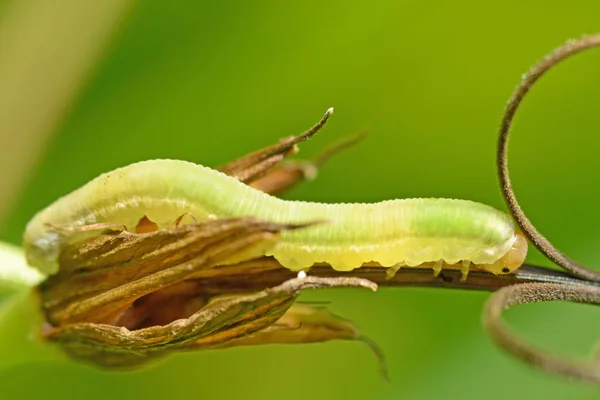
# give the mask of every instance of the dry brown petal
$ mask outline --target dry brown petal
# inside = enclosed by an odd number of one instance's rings
[[[287,190],[305,180],[311,180],[315,178],[321,167],[335,155],[346,149],[355,145],[365,137],[364,133],[346,139],[326,149],[313,160],[296,160],[280,162],[264,173],[264,175],[247,183],[252,187],[267,193],[274,194],[279,194]]]
[[[146,233],[105,232],[67,247],[60,256],[61,270],[39,287],[43,309],[48,323],[45,332],[47,339],[59,342],[66,351],[76,358],[107,367],[136,367],[168,352],[227,345],[230,341],[246,337],[271,326],[281,319],[302,289],[328,287],[366,287],[374,290],[377,286],[366,280],[349,277],[310,277],[280,280],[271,288],[252,294],[245,286],[246,281],[260,271],[283,267],[262,255],[278,241],[281,230],[303,228],[296,225],[283,225],[242,218],[175,226]],[[232,278],[232,289],[214,292],[211,279],[220,280]],[[243,262],[252,259],[265,262],[264,266]]]
[[[166,325],[131,330],[113,325],[83,322],[67,324],[50,330],[46,335],[50,339],[59,342],[67,352],[76,358],[106,367],[135,367],[145,363],[158,356],[162,356],[172,351],[214,347],[218,346],[227,347],[227,343],[256,333],[276,323],[292,305],[297,296],[305,289],[336,287],[360,287],[376,290],[376,285],[366,280],[355,278],[329,278],[307,277],[291,279],[278,286],[253,294],[214,300],[188,318],[176,320]]]
[[[287,311],[277,322],[254,334],[217,345],[212,345],[217,348],[251,345],[274,344],[301,344],[323,342],[335,340],[347,340],[364,342],[375,355],[379,363],[379,367],[383,377],[388,380],[387,368],[383,352],[376,343],[367,337],[362,335],[354,323],[331,313],[326,307],[295,303]],[[210,340],[202,339],[193,344],[203,346],[210,344]]]
[[[262,176],[274,166],[288,156],[297,152],[297,144],[307,140],[311,137],[323,127],[333,112],[333,109],[329,109],[324,115],[319,122],[307,131],[298,136],[282,139],[279,143],[254,152],[218,168],[221,172],[234,177],[243,182],[248,183]]]
[[[184,281],[198,271],[220,265],[231,263],[260,256],[277,241],[279,231],[294,227],[261,222],[249,219],[233,219],[181,226],[140,234],[125,231],[111,234],[104,234],[70,246],[63,253],[60,259],[61,268],[59,273],[46,280],[40,287],[44,307],[49,323],[56,326],[74,322],[89,322],[118,324],[118,319],[136,300],[161,289]]]

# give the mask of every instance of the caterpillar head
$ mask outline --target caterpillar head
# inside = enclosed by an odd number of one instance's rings
[[[527,240],[523,234],[518,230],[515,234],[515,239],[510,249],[506,254],[493,264],[489,265],[488,271],[498,275],[501,274],[508,274],[519,268],[524,263],[527,253],[528,247]]]

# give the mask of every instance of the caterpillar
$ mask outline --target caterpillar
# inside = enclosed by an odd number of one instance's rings
[[[231,177],[213,169],[189,162],[176,160],[151,160],[137,163],[103,174],[36,214],[26,227],[23,243],[28,263],[47,275],[58,271],[58,256],[65,241],[61,234],[47,225],[75,228],[98,223],[116,223],[132,229],[145,217],[161,227],[169,226],[184,213],[189,213],[199,220],[249,216],[268,221],[297,224],[325,221],[305,228],[284,232],[280,240],[267,254],[277,259],[281,265],[291,270],[304,270],[317,263],[326,263],[336,270],[349,271],[369,262],[394,271],[403,266],[414,267],[433,262],[434,273],[439,273],[443,264],[457,264],[465,279],[471,265],[495,274],[508,274],[523,264],[527,251],[527,242],[508,215],[487,205],[465,200],[428,198],[400,199],[368,204],[331,204],[283,200],[254,189]]]

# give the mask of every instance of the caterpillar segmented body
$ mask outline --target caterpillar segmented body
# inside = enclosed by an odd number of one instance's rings
[[[427,262],[464,263],[467,269],[470,262],[494,274],[507,273],[523,264],[528,246],[509,216],[489,206],[465,200],[443,199],[402,199],[370,204],[328,204],[282,200],[254,189],[235,179],[210,168],[184,161],[170,160],[153,160],[133,164],[102,175],[41,211],[29,222],[24,235],[24,245],[29,263],[49,275],[58,270],[57,258],[64,241],[60,234],[45,224],[62,227],[78,227],[98,223],[113,223],[125,225],[131,230],[145,216],[160,227],[166,227],[184,213],[190,213],[199,221],[216,218],[249,216],[280,223],[303,223],[321,221],[325,223],[283,233],[282,239],[270,252],[283,266],[292,270],[302,270],[316,263],[329,263],[334,269],[345,271],[360,267],[363,263],[377,263],[383,267],[417,266]]]

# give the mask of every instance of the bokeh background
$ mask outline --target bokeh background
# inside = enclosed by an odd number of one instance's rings
[[[371,132],[367,140],[331,161],[315,180],[289,192],[288,198],[330,202],[369,201],[416,196],[455,197],[480,201],[504,209],[496,178],[494,159],[497,126],[511,92],[529,66],[567,39],[600,30],[600,3],[596,0],[483,2],[474,0],[454,1],[281,1],[107,0],[102,2],[71,0],[1,0],[0,5],[0,138],[1,152],[0,238],[17,244],[28,218],[47,204],[103,172],[136,161],[154,158],[177,158],[214,166],[308,128],[332,105],[337,110],[324,130],[302,146],[301,157],[311,157],[336,140],[365,129]],[[0,398],[124,399],[129,398],[393,399],[482,398],[597,399],[598,391],[593,386],[545,375],[509,357],[493,345],[480,326],[480,313],[487,293],[426,289],[384,289],[375,294],[357,290],[320,291],[304,295],[303,300],[326,301],[335,313],[353,320],[386,351],[391,378],[389,385],[379,377],[374,356],[361,343],[343,342],[297,346],[255,347],[177,355],[155,367],[137,373],[107,373],[79,365],[25,364],[0,373]],[[589,265],[600,265],[599,198],[600,50],[594,50],[571,59],[543,78],[526,100],[516,118],[510,164],[517,195],[533,222],[566,253]],[[534,342],[560,352],[585,357],[600,336],[600,312],[593,307],[571,304],[528,305],[507,313],[508,320]],[[550,265],[533,250],[529,262]]]

